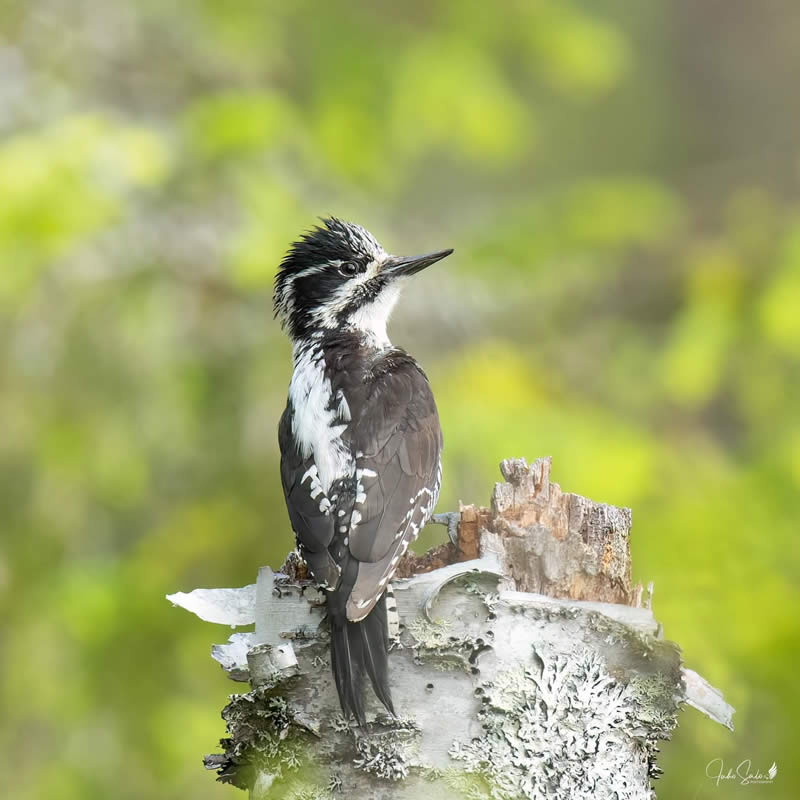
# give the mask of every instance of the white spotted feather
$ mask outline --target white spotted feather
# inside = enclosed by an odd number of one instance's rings
[[[325,374],[322,350],[312,345],[297,349],[295,353],[295,367],[289,389],[289,401],[293,409],[292,431],[303,458],[314,458],[318,488],[326,495],[334,481],[353,474],[354,460],[351,451],[342,440],[342,434],[347,427],[350,415],[344,395],[336,403],[332,403],[332,389],[330,381]]]

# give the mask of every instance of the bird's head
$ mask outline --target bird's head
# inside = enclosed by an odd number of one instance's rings
[[[329,218],[292,244],[281,264],[275,281],[274,300],[275,313],[295,344],[327,330],[353,330],[380,345],[387,345],[386,322],[396,302],[405,279],[452,253],[450,249],[415,257],[397,257],[388,254],[368,231],[356,224]]]

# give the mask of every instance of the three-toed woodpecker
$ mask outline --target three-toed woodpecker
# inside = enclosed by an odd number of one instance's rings
[[[331,665],[343,713],[364,725],[363,678],[367,675],[379,700],[393,712],[387,670],[388,637],[385,592],[401,557],[433,513],[440,487],[442,438],[436,405],[425,374],[413,358],[390,343],[385,326],[403,285],[414,274],[452,253],[450,249],[407,259],[388,255],[371,234],[360,226],[330,217],[292,244],[275,279],[274,310],[292,341],[294,366],[287,406],[279,425],[282,484],[297,546],[315,581],[326,590],[331,633]]]

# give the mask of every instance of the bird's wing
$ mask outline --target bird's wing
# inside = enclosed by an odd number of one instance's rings
[[[292,434],[292,409],[288,406],[281,418],[279,426],[279,444],[281,452],[281,478],[291,524],[302,555],[316,581],[321,585],[336,586],[340,570],[327,549],[334,537],[334,518],[329,512],[331,504],[321,487],[313,455],[305,459],[298,450]]]
[[[349,535],[349,552],[358,563],[358,574],[347,601],[347,617],[352,621],[363,619],[371,610],[385,589],[402,555],[432,514],[440,484],[440,458],[442,439],[437,410],[426,376],[412,359],[405,357],[377,377],[371,384],[364,403],[352,428],[352,444],[356,459],[356,490]]]

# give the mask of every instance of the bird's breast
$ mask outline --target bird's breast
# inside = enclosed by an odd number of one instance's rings
[[[303,458],[313,458],[321,488],[327,494],[332,483],[336,480],[352,474],[354,469],[353,456],[343,437],[351,418],[348,402],[342,389],[334,392],[330,379],[326,373],[324,356],[321,349],[308,349],[297,357],[289,389],[289,399],[292,409],[292,433]]]

